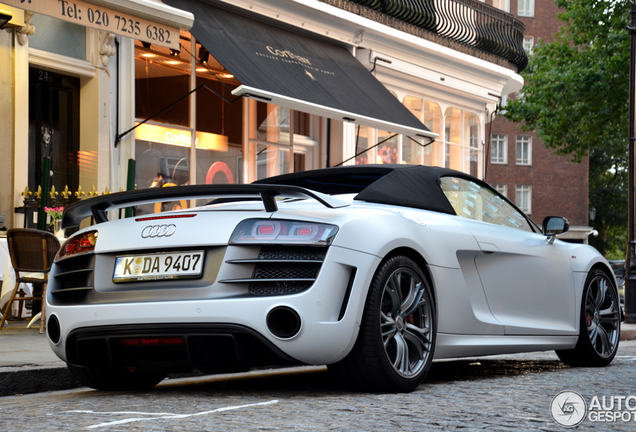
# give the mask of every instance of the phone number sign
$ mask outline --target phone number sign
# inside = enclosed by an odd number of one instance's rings
[[[61,19],[73,23],[130,37],[154,44],[179,50],[179,27],[162,24],[123,12],[81,1],[63,0],[2,0],[2,3],[19,8]]]

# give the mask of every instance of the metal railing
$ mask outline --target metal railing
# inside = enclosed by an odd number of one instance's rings
[[[355,3],[367,7],[391,17],[437,34],[442,37],[459,43],[503,58],[515,65],[519,73],[527,66],[528,58],[523,46],[523,38],[525,30],[525,25],[510,14],[477,0],[349,0]]]

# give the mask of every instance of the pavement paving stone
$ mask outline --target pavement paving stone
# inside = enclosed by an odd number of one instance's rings
[[[50,348],[46,334],[39,334],[36,328],[29,329],[17,328],[13,325],[8,325],[0,334],[0,396],[70,389],[81,386],[66,367],[66,364],[57,357]],[[479,362],[497,359],[503,363],[489,363],[487,374],[492,376],[494,367],[498,375],[514,375],[528,371],[514,362],[504,362],[508,360],[524,359],[528,360],[539,359],[544,360],[535,367],[552,369],[565,367],[553,352],[528,353],[465,359],[460,360],[473,363],[470,375],[475,378],[475,372],[484,367]],[[436,379],[436,374],[441,373],[443,380],[461,378],[453,375],[455,367],[450,366],[445,369],[442,362],[438,362],[426,382],[434,383]],[[636,340],[636,325],[623,324],[621,328],[621,340]],[[602,388],[606,372],[599,372],[595,379],[589,384],[593,387]],[[517,397],[520,395],[516,392],[510,397]],[[518,392],[524,392],[521,387]]]

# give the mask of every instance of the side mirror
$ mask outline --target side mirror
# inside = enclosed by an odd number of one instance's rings
[[[542,227],[543,235],[548,236],[548,241],[551,245],[554,241],[556,235],[564,233],[569,230],[569,224],[568,220],[564,217],[553,216],[549,216],[544,219]]]

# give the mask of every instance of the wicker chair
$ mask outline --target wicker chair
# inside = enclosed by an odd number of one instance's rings
[[[43,333],[45,326],[45,302],[48,277],[53,261],[60,247],[60,243],[56,236],[49,232],[32,229],[17,229],[8,229],[7,236],[7,241],[12,265],[15,271],[16,281],[13,291],[0,319],[0,331],[4,327],[11,305],[15,301],[36,300],[40,299],[42,301],[40,325],[39,333]],[[43,283],[42,296],[27,296],[23,294],[16,296],[21,283]],[[41,277],[22,276],[22,272],[35,273],[42,273]]]

